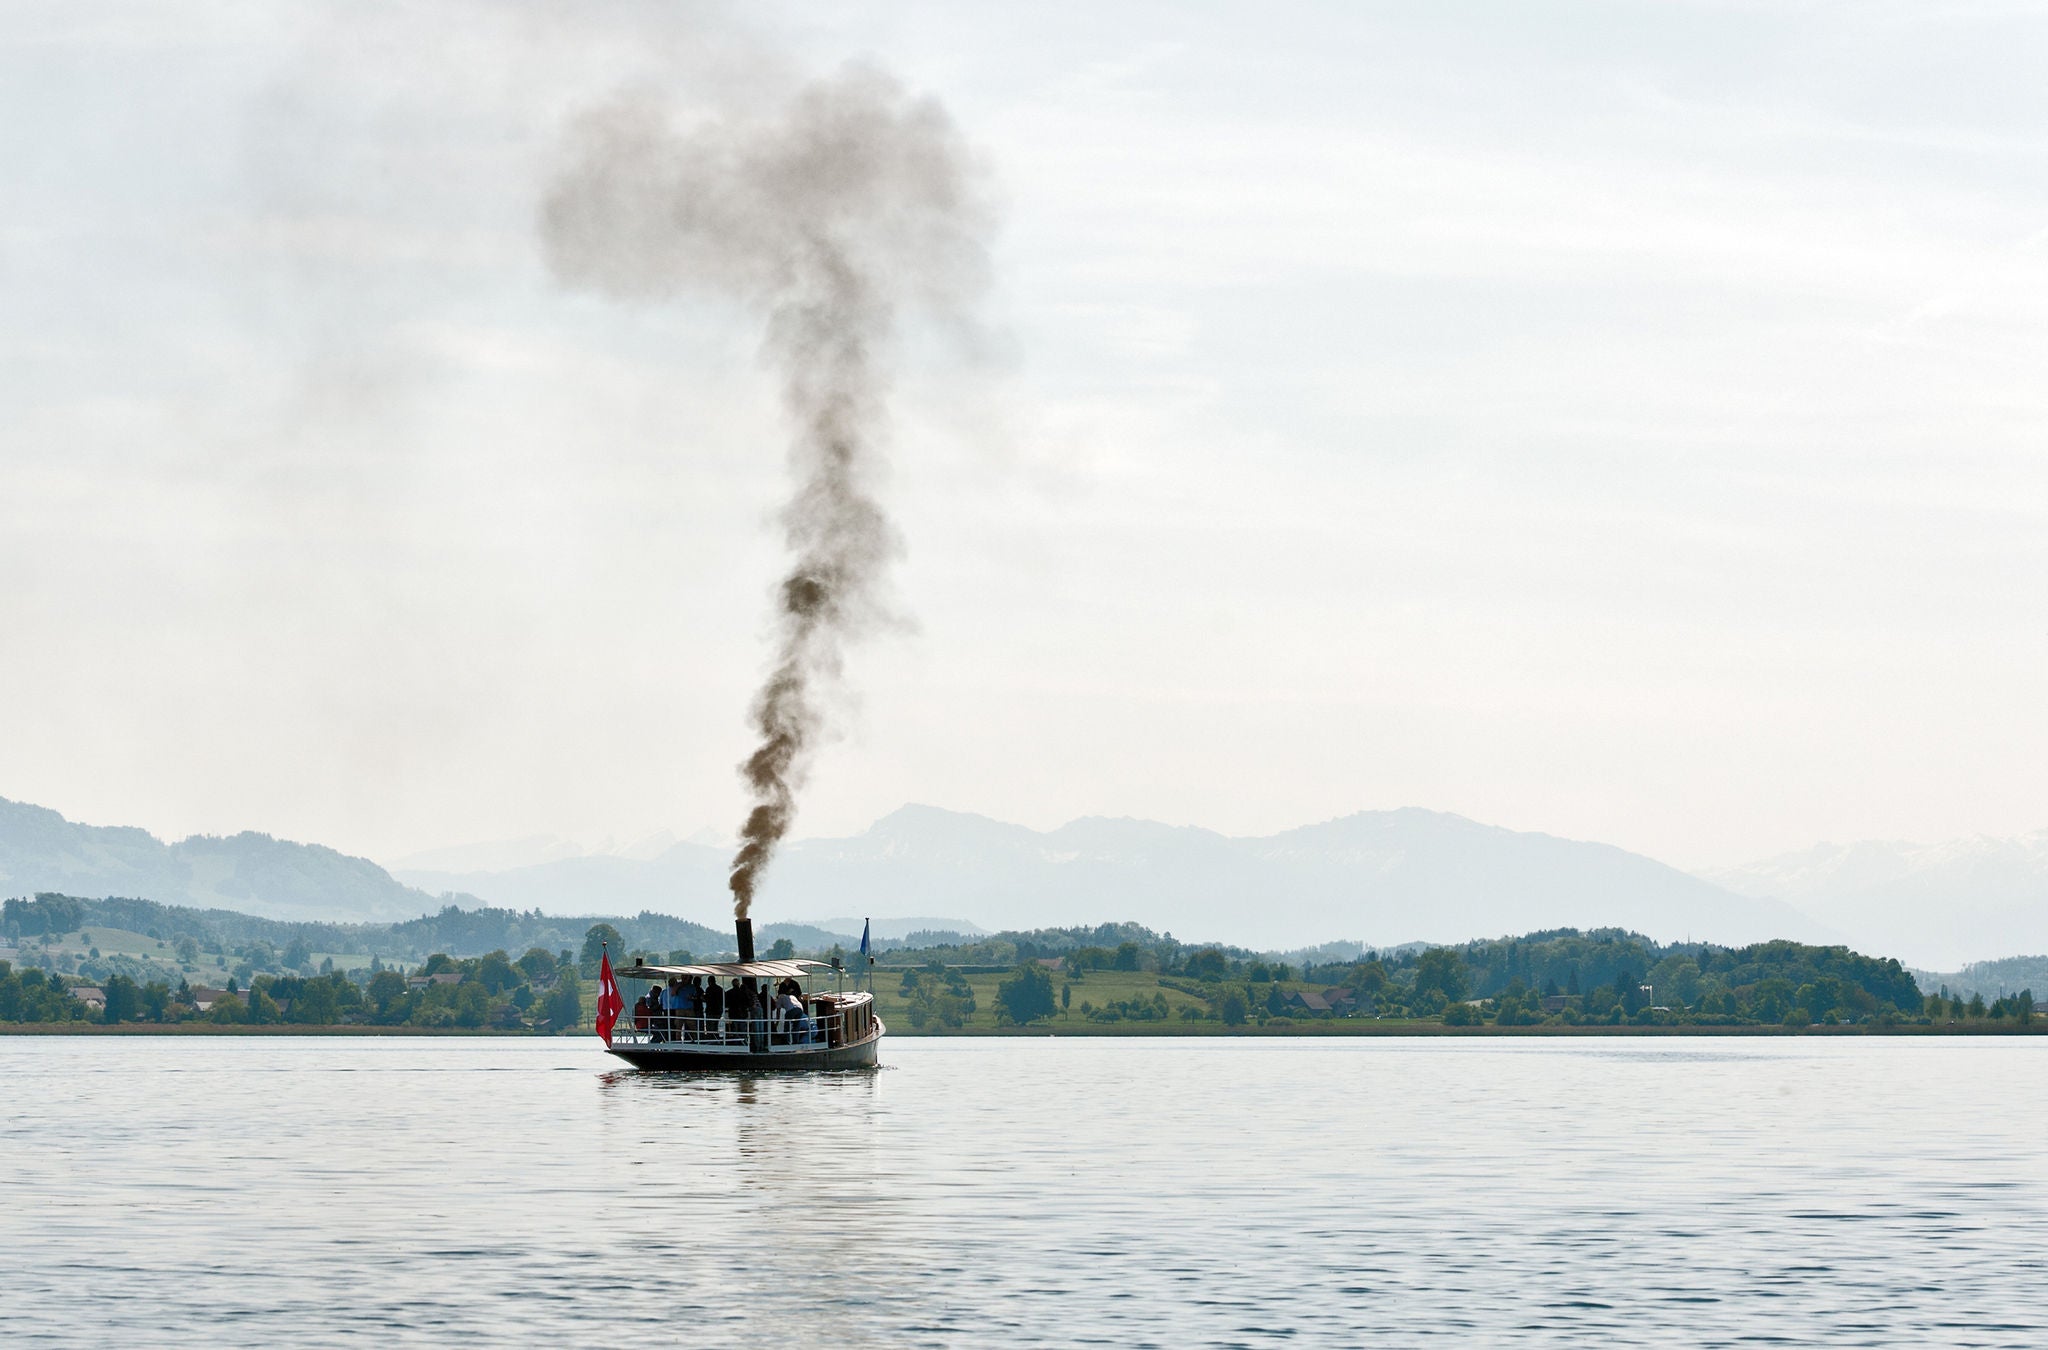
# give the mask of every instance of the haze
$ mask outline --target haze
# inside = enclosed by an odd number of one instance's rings
[[[593,6],[27,5],[0,15],[0,635],[0,794],[166,835],[258,829],[384,858],[471,840],[738,827],[748,699],[766,664],[786,432],[755,328],[718,305],[619,307],[553,284],[535,231],[537,201],[569,118],[625,88],[692,98],[867,56],[948,105],[999,193],[994,337],[969,361],[936,344],[901,361],[886,496],[909,547],[894,584],[918,626],[853,654],[851,735],[823,753],[797,832],[844,834],[912,799],[1047,828],[1079,815],[1140,816],[1253,835],[1365,808],[1418,805],[1709,867],[1832,839],[2017,834],[2048,824],[2048,730],[2041,711],[2048,265],[2047,15],[2026,5],[859,6]]]

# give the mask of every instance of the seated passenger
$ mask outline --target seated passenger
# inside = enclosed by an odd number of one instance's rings
[[[631,1023],[634,1029],[640,1031],[648,1031],[650,1021],[647,994],[643,992],[635,1001],[632,1010],[632,1018]]]

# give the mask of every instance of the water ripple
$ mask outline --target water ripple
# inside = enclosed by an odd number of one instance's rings
[[[109,1334],[157,1346],[245,1340],[292,1347],[376,1334],[413,1343],[775,1339],[860,1345],[1233,1346],[1261,1343],[1714,1346],[1839,1342],[1875,1346],[2034,1344],[2048,1329],[2048,1298],[2031,1243],[2048,1211],[2041,1124],[2048,1116],[2043,1043],[1882,1040],[1655,1042],[890,1040],[885,1071],[815,1077],[619,1073],[586,1041],[0,1039],[0,1175],[10,1343],[72,1344]]]

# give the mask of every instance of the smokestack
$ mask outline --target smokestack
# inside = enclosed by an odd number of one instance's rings
[[[738,957],[741,962],[751,962],[756,960],[753,928],[750,917],[739,917],[735,921],[738,949]]]
[[[645,94],[624,98],[577,121],[542,209],[541,225],[553,270],[563,282],[635,301],[689,296],[739,304],[762,326],[766,361],[778,374],[793,436],[788,456],[796,485],[781,518],[793,559],[776,593],[777,651],[750,713],[759,741],[740,769],[753,802],[729,876],[743,957],[752,955],[747,915],[759,878],[794,820],[797,796],[829,721],[827,690],[841,676],[844,644],[892,617],[883,592],[884,571],[901,546],[876,494],[893,338],[906,311],[933,316],[942,335],[969,335],[972,305],[985,285],[988,214],[979,194],[977,170],[945,110],[871,67],[852,65],[779,98],[761,95],[681,129]]]

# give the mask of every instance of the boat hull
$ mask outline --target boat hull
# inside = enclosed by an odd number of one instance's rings
[[[658,1071],[741,1071],[752,1073],[767,1071],[827,1071],[869,1068],[878,1065],[878,1048],[882,1033],[878,1033],[852,1045],[836,1047],[802,1047],[755,1053],[705,1048],[686,1042],[611,1045],[606,1051],[639,1069]]]

